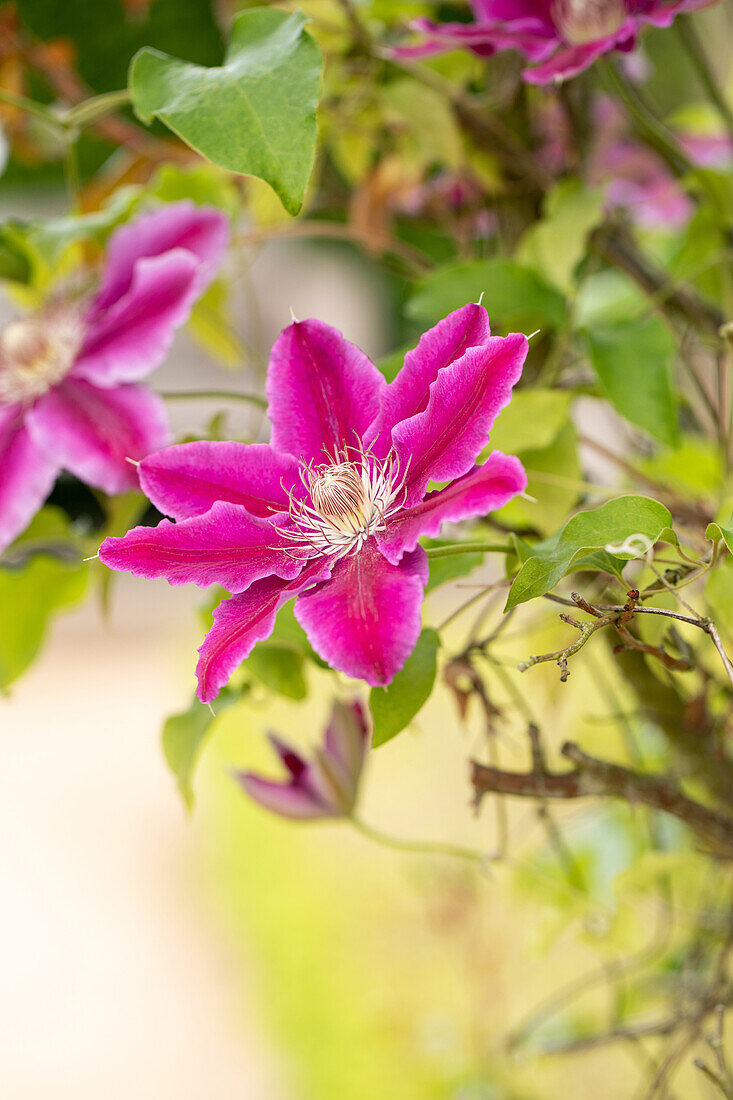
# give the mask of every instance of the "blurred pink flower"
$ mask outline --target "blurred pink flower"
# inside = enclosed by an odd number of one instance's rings
[[[287,782],[277,782],[250,772],[237,773],[236,778],[248,795],[265,808],[284,817],[302,819],[350,816],[356,803],[359,782],[369,742],[369,733],[361,706],[357,702],[350,705],[334,703],[323,746],[315,750],[311,762],[306,761],[298,752],[275,735],[270,734],[270,740],[288,775]]]
[[[66,469],[93,486],[113,495],[138,486],[137,473],[128,459],[138,459],[168,442],[167,418],[161,398],[136,383],[161,364],[170,347],[175,329],[187,320],[194,301],[214,275],[227,244],[227,219],[218,211],[183,201],[155,210],[118,229],[110,239],[100,286],[91,301],[54,297],[37,313],[12,321],[0,334],[0,550],[6,546],[25,528],[50,491],[60,470]]]
[[[517,458],[494,451],[482,466],[475,465],[496,416],[509,401],[528,350],[525,336],[492,337],[485,308],[473,304],[460,308],[423,335],[391,385],[361,351],[330,326],[315,320],[292,323],[279,337],[272,351],[267,382],[272,435],[270,446],[200,441],[171,447],[140,462],[140,483],[155,506],[179,522],[162,521],[157,528],[139,527],[103,543],[99,558],[110,567],[146,577],[166,577],[171,584],[221,585],[234,595],[218,605],[197,666],[199,699],[210,702],[256,643],[271,634],[279,608],[296,596],[295,614],[318,654],[333,667],[376,686],[390,683],[413,649],[420,631],[420,610],[429,567],[419,537],[438,534],[442,524],[484,514],[503,505],[526,486],[525,472]],[[431,481],[452,483],[442,490],[427,492]]]
[[[487,56],[498,50],[514,48],[537,65],[524,71],[524,80],[537,84],[566,80],[588,67],[600,56],[613,50],[630,51],[634,46],[639,32],[646,23],[667,28],[679,12],[702,8],[716,0],[470,0],[476,18],[473,23],[436,23],[428,19],[416,19],[411,26],[425,36],[421,43],[396,49],[397,56],[416,57],[458,48],[467,48],[482,56]]]
[[[603,184],[608,207],[626,209],[633,221],[644,227],[677,230],[686,224],[695,206],[678,180],[656,153],[628,134],[626,119],[614,103],[604,97],[597,102],[595,113],[597,139],[588,165],[588,180],[593,184]],[[702,167],[725,167],[733,162],[733,146],[727,135],[693,135],[677,131],[677,138],[694,163]]]

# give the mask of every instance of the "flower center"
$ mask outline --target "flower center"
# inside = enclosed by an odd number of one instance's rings
[[[573,46],[582,45],[613,34],[621,27],[627,16],[627,6],[624,0],[554,0],[552,15],[557,28],[566,43]]]
[[[82,341],[83,327],[79,313],[68,308],[56,308],[10,322],[0,333],[0,406],[18,403],[29,403],[59,383],[72,367]]]
[[[383,462],[360,450],[349,448],[334,457],[334,461],[317,467],[307,466],[301,469],[301,478],[310,500],[296,500],[291,496],[289,511],[294,527],[282,532],[293,541],[316,553],[339,558],[359,549],[370,536],[385,528],[386,520],[402,507],[404,496],[404,475],[398,474],[396,455],[392,451]]]

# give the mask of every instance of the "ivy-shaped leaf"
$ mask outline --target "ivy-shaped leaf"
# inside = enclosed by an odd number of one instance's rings
[[[320,88],[322,58],[317,44],[305,31],[305,16],[267,8],[255,8],[240,13],[234,20],[230,42],[223,65],[212,68],[191,64],[149,48],[140,49],[131,62],[128,84],[135,114],[148,125],[156,116],[192,148],[226,170],[259,177],[269,183],[291,215],[299,213],[314,163],[317,133],[316,110]]]
[[[661,540],[676,545],[678,539],[671,528],[672,518],[667,508],[653,499],[637,496],[624,496],[608,502],[597,508],[577,514],[550,538],[532,547],[532,556],[525,561],[512,585],[506,606],[507,610],[551,590],[563,576],[581,560],[600,551],[605,553],[603,558],[594,560],[606,571],[611,571],[612,558],[628,560],[636,556],[646,542],[651,545]]]

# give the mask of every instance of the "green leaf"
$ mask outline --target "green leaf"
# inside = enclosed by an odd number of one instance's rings
[[[148,48],[141,49],[131,62],[128,83],[135,114],[148,125],[156,116],[191,147],[221,167],[237,173],[257,176],[270,184],[290,213],[296,214],[301,208],[314,162],[317,133],[316,112],[321,80],[321,57],[319,47],[305,31],[305,17],[300,13],[289,14],[270,8],[256,8],[240,12],[234,20],[230,42],[223,66],[206,69]]]
[[[89,576],[89,567],[82,563],[80,552],[75,560],[64,560],[58,555],[50,556],[55,546],[67,546],[73,551],[75,546],[66,517],[58,509],[47,507],[38,514],[21,539],[13,545],[13,551],[20,551],[25,547],[34,549],[34,556],[21,568],[0,568],[0,689],[6,688],[28,668],[40,651],[46,631],[55,612],[79,601],[84,596]]]
[[[246,669],[255,676],[271,691],[297,701],[304,699],[308,693],[303,673],[303,655],[291,647],[260,643],[254,650],[246,662]]]
[[[526,231],[516,251],[517,259],[568,294],[575,291],[574,272],[585,254],[588,233],[603,220],[603,193],[601,189],[590,189],[576,179],[567,179],[560,182],[546,195],[543,206],[543,217]]]
[[[445,265],[428,274],[419,284],[416,293],[408,304],[407,311],[411,317],[434,324],[448,313],[472,301],[477,302],[482,298],[495,328],[498,321],[510,328],[533,330],[544,324],[556,329],[562,327],[566,320],[565,301],[563,296],[546,282],[535,272],[510,260],[496,257],[487,260],[458,262]]]
[[[429,165],[436,163],[455,169],[461,168],[464,158],[461,132],[445,96],[407,76],[387,85],[381,90],[386,109],[385,116],[387,122],[396,122],[407,133],[403,159],[407,164]]]
[[[187,710],[171,716],[165,721],[162,732],[162,747],[167,763],[177,781],[178,788],[186,807],[189,811],[193,808],[194,797],[192,785],[194,770],[204,743],[215,720],[215,713],[195,697]],[[217,698],[216,705],[217,714],[234,702],[237,694],[225,688]]]
[[[672,517],[663,505],[649,498],[637,496],[625,496],[610,501],[597,508],[577,514],[550,538],[533,547],[533,556],[523,564],[512,585],[506,606],[507,610],[551,590],[563,576],[584,558],[600,550],[624,561],[637,556],[631,544],[622,550],[623,545],[636,536],[642,536],[635,551],[642,549],[642,542],[654,543],[663,541],[676,545],[677,539],[671,527]]]
[[[489,447],[485,451],[486,457],[494,448],[512,454],[528,451],[543,450],[552,444],[569,421],[569,410],[572,394],[568,391],[544,389],[538,387],[515,391],[509,404],[500,414],[491,431]]]
[[[416,646],[403,668],[396,676],[388,688],[372,688],[370,695],[370,705],[374,726],[373,746],[377,747],[392,739],[407,726],[417,714],[429,697],[435,680],[437,656],[440,640],[438,635],[433,629],[423,628]]]
[[[677,416],[675,399],[672,388],[670,368],[675,352],[674,340],[662,321],[654,315],[644,318],[591,329],[586,332],[591,360],[607,397],[618,411],[632,423],[646,430],[649,434],[665,443],[673,445],[677,438]]]
[[[706,538],[716,543],[722,539],[730,552],[733,553],[733,514],[726,526],[718,522],[713,522],[708,525],[706,529]]]

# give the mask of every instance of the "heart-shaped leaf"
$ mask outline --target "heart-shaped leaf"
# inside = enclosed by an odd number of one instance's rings
[[[234,21],[228,50],[223,65],[212,68],[191,64],[149,48],[140,49],[131,62],[128,81],[132,104],[137,116],[148,125],[156,116],[192,148],[226,170],[257,176],[269,183],[292,215],[300,210],[313,166],[317,136],[316,109],[320,88],[322,60],[318,46],[305,30],[305,16],[267,8],[258,8],[241,12]]]
[[[677,545],[677,537],[671,528],[672,518],[666,507],[653,499],[637,496],[624,496],[608,502],[597,508],[577,514],[550,538],[532,547],[532,556],[525,561],[512,585],[506,606],[507,610],[549,591],[580,560],[599,551],[604,551],[603,559],[596,558],[596,568],[601,562],[605,571],[610,571],[611,557],[626,560],[636,557],[646,546],[662,541]]]

